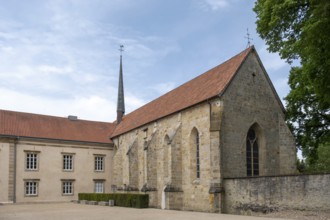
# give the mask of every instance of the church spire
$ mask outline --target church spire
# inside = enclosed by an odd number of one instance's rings
[[[120,54],[120,62],[119,77],[118,92],[117,109],[117,124],[119,124],[122,120],[122,118],[125,112],[124,94],[123,77],[122,60],[123,45],[120,45],[120,50],[119,48]]]

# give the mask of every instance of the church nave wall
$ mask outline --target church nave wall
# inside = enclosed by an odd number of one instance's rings
[[[122,178],[121,182],[118,177],[114,177],[114,184],[121,184],[135,188],[139,190],[145,190],[149,193],[151,206],[161,208],[206,211],[212,211],[213,206],[213,202],[210,202],[210,196],[209,192],[211,185],[220,181],[219,154],[218,150],[219,144],[219,131],[210,132],[210,104],[206,102],[195,106],[146,125],[122,135],[114,140],[116,143],[120,142],[115,157],[114,163],[119,160],[118,164],[122,164],[122,167],[114,166],[117,171],[113,171]],[[191,141],[192,132],[194,129],[198,131],[199,139],[199,145],[200,177],[196,178],[196,151],[194,151],[194,145]],[[138,183],[133,186],[132,182],[133,178],[138,179]],[[138,178],[133,176],[138,174]],[[122,174],[118,171],[122,170]]]

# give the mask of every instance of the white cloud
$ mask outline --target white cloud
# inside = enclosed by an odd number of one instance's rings
[[[277,86],[275,87],[279,89],[283,89],[287,88],[288,84],[288,78],[279,78],[275,80],[274,85]]]
[[[146,103],[146,100],[141,99],[134,95],[129,93],[128,93],[126,94],[125,95],[125,106],[126,114],[131,112],[142,106]]]
[[[287,93],[288,95],[290,89],[288,85],[288,78],[286,77],[282,77],[284,78],[278,78],[273,81],[274,83],[274,87],[275,87],[278,94],[281,99],[282,99],[287,96]],[[283,103],[283,100],[282,101]]]
[[[129,57],[130,62],[125,63],[124,70],[131,69],[131,74],[138,75],[138,71],[144,66],[152,65],[159,57],[163,57],[176,50],[176,48],[165,43],[163,37],[133,35],[128,38],[121,39],[120,33],[113,32],[113,25],[96,23],[91,20],[87,21],[82,18],[77,17],[70,19],[60,10],[50,24],[48,29],[28,28],[16,23],[14,27],[18,26],[22,28],[15,28],[8,22],[6,30],[0,34],[0,60],[4,63],[0,67],[0,87],[2,96],[0,108],[54,115],[64,116],[71,114],[88,119],[97,120],[110,120],[115,118],[115,109],[118,66],[118,48],[109,48],[111,44],[117,46],[124,42],[126,49],[125,56]],[[128,93],[126,97],[127,113],[143,105],[146,101]],[[25,100],[22,104],[20,100]]]
[[[0,95],[1,109],[25,112],[50,115],[62,117],[66,117],[69,115],[75,115],[82,119],[101,121],[106,121],[111,122],[115,120],[116,115],[116,104],[110,100],[97,96],[79,96],[74,98],[64,99],[57,99],[55,100],[44,97],[21,93],[6,89],[0,88],[1,97]]]
[[[174,89],[176,85],[174,82],[167,82],[163,83],[160,83],[151,87],[151,89],[155,90],[159,95],[162,95]]]
[[[216,11],[224,8],[228,6],[230,0],[197,0],[197,3],[201,9],[208,11],[209,10]]]
[[[106,121],[111,122],[115,121],[116,113],[116,105],[115,100],[111,100],[101,97],[93,95],[91,96],[82,97],[80,96],[75,99],[71,100],[72,101],[70,105],[66,108],[71,112],[72,112],[71,115],[75,115],[79,118],[87,119],[91,119],[100,121],[104,121],[106,118]]]
[[[36,68],[41,72],[49,74],[65,74],[73,72],[72,67],[68,66],[60,67],[48,65],[41,65]]]
[[[211,8],[212,10],[216,10],[226,7],[228,5],[228,1],[226,0],[205,0],[206,4],[208,4]]]
[[[263,46],[258,53],[259,53],[260,56],[264,66],[265,66],[266,70],[273,70],[275,71],[288,66],[284,59],[283,61],[277,53],[271,53],[267,51],[266,46]]]

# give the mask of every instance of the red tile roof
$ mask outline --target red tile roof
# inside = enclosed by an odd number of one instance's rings
[[[40,138],[62,140],[77,141],[101,143],[113,143],[109,138],[109,133],[112,133],[115,127],[115,124],[111,123],[80,120],[80,119],[74,121],[67,118],[65,118],[35,114],[18,112],[4,110],[0,110],[0,135]]]
[[[255,48],[252,46],[218,66],[193,79],[173,90],[147,104],[125,116],[120,124],[116,126],[115,130],[111,136],[115,137],[122,134],[151,122],[179,111],[207,100],[220,94],[224,91],[247,56]]]
[[[19,112],[0,110],[0,135],[5,136],[14,136],[38,138],[102,143],[112,143],[108,136],[115,137],[146,124],[197,104],[214,97],[222,94],[247,56],[255,47],[250,47],[239,54],[233,57],[222,64],[193,79],[125,116],[120,124],[111,123],[80,120],[73,121],[66,118]]]

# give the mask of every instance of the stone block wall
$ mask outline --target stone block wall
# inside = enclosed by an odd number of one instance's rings
[[[279,123],[279,146],[280,165],[281,169],[279,174],[284,175],[292,174],[296,172],[296,160],[292,159],[296,157],[295,141],[291,132],[286,124],[284,120],[280,120]]]
[[[225,192],[223,210],[225,213],[236,214],[248,214],[252,212],[268,212],[282,209],[299,210],[330,210],[330,192],[329,188],[330,184],[330,174],[320,174],[318,175],[302,175],[282,176],[266,177],[246,178],[224,179],[224,188]]]
[[[242,177],[247,176],[246,165],[246,139],[248,130],[254,126],[258,131],[259,161],[259,176],[268,175],[290,174],[295,173],[295,168],[294,164],[296,159],[294,143],[291,135],[284,121],[284,110],[269,79],[256,54],[252,52],[247,58],[234,78],[229,86],[224,93],[221,98],[224,104],[223,118],[221,129],[222,173],[223,177]]]
[[[183,208],[183,192],[167,192],[165,193],[166,197],[166,205],[167,209],[174,210],[182,210]]]
[[[213,211],[214,204],[209,202],[209,190],[211,185],[215,183],[220,184],[219,134],[220,114],[219,112],[222,108],[221,104],[217,98],[217,103],[214,104],[214,120],[218,120],[213,125],[213,130],[210,134],[210,104],[206,102],[195,106],[133,130],[114,139],[116,149],[114,159],[114,174],[113,183],[117,188],[124,184],[130,184],[130,174],[133,170],[139,177],[137,188],[141,191],[146,190],[151,190],[151,192],[147,192],[150,196],[150,204],[154,207],[162,208],[162,202],[164,195],[166,200],[164,208],[169,209],[205,211]],[[193,144],[191,141],[191,135],[194,128],[198,131],[200,143],[200,165],[201,177],[197,180],[193,167],[193,160],[196,155],[193,150]],[[132,159],[131,160],[126,152],[136,152],[138,164],[131,167]],[[164,194],[164,189],[171,189]]]

